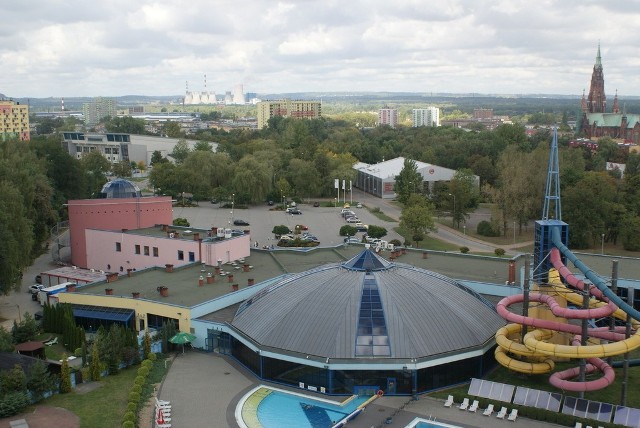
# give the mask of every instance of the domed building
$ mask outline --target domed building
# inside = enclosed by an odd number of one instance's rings
[[[140,190],[137,185],[126,179],[119,178],[108,182],[104,185],[97,197],[99,199],[128,198],[138,198],[142,196]]]
[[[365,250],[347,262],[330,264],[287,277],[257,293],[241,304],[231,323],[234,332],[229,335],[229,352],[260,378],[332,394],[371,393],[381,390],[388,394],[414,394],[447,386],[481,376],[493,366],[494,334],[504,323],[492,304],[470,289],[442,275],[409,265],[387,261],[369,249]]]

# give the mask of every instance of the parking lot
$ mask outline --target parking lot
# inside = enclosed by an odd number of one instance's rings
[[[272,232],[274,226],[284,225],[293,231],[297,223],[308,227],[308,231],[319,239],[321,246],[334,246],[342,243],[344,238],[339,235],[339,230],[343,225],[348,224],[340,214],[341,206],[335,207],[315,207],[311,204],[299,204],[298,207],[302,214],[287,214],[282,209],[276,210],[274,206],[262,205],[241,209],[234,208],[233,214],[231,208],[221,208],[219,204],[213,204],[202,202],[196,207],[174,207],[174,219],[179,217],[188,219],[191,226],[200,228],[221,227],[230,227],[236,229],[249,230],[253,243],[257,242],[260,247],[267,245],[276,245],[277,241]],[[398,223],[381,221],[365,208],[353,208],[353,210],[364,224],[385,227],[388,233],[384,240],[402,239],[393,229]],[[237,219],[245,220],[250,226],[229,226]],[[360,232],[356,236],[360,239],[364,233]]]

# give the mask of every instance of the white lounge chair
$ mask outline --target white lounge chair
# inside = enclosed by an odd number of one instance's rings
[[[515,421],[518,415],[518,410],[513,408],[507,419],[510,421]],[[589,427],[588,427],[586,428],[591,428]]]
[[[489,404],[487,408],[484,410],[483,415],[485,416],[489,416],[493,413],[494,409],[494,405],[493,404]]]
[[[458,407],[461,410],[467,410],[469,406],[469,400],[468,398],[464,398],[463,401]]]
[[[451,407],[454,403],[454,397],[452,395],[448,395],[448,397],[444,404],[445,407]]]
[[[472,412],[476,412],[479,406],[479,402],[478,400],[474,400],[468,410],[468,411]]]
[[[44,343],[46,346],[50,346],[58,343],[58,337],[56,336],[55,338],[48,341]]]
[[[497,413],[496,417],[500,419],[504,419],[508,411],[509,410],[505,407],[501,407],[500,411]]]

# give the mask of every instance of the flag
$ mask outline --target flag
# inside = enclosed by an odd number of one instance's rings
[[[339,179],[336,178],[334,182],[334,187],[337,189],[339,189]]]

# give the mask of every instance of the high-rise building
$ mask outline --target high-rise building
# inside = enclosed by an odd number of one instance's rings
[[[98,97],[93,99],[90,103],[83,103],[83,109],[84,121],[86,126],[93,126],[99,123],[100,120],[105,117],[115,117],[117,112],[117,105],[115,100],[108,98]]]
[[[378,124],[379,126],[383,125],[387,125],[393,128],[397,127],[398,119],[398,111],[397,109],[385,107],[379,110],[378,117]]]
[[[0,140],[4,141],[11,138],[16,138],[25,141],[29,141],[30,139],[29,117],[28,106],[9,100],[4,100],[0,99]]]
[[[430,107],[422,109],[412,109],[412,119],[413,127],[422,127],[420,126],[435,127],[440,126],[439,108],[435,107]]]
[[[278,101],[262,101],[257,103],[258,130],[267,126],[268,120],[272,117],[278,116],[296,118],[303,118],[312,119],[321,117],[321,102],[317,101],[301,101],[282,100]]]

